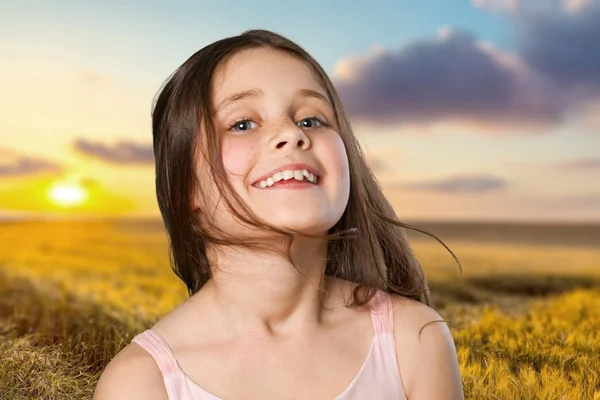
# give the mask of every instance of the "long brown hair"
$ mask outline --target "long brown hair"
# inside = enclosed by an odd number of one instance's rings
[[[285,256],[291,261],[291,244],[296,232],[285,231],[267,224],[254,215],[232,188],[222,163],[219,143],[213,123],[212,84],[215,73],[231,56],[242,50],[263,47],[268,47],[291,54],[310,66],[330,98],[349,162],[350,188],[348,204],[340,220],[331,228],[326,236],[328,244],[325,274],[357,283],[350,306],[367,304],[378,288],[430,305],[430,294],[425,275],[408,244],[404,228],[414,229],[432,236],[448,249],[437,237],[421,229],[399,222],[391,205],[384,196],[375,176],[367,164],[359,144],[354,135],[335,88],[324,70],[303,48],[281,35],[265,30],[249,30],[240,35],[219,40],[199,50],[180,66],[167,80],[155,101],[152,114],[153,146],[154,146],[157,199],[169,240],[169,251],[173,270],[186,285],[190,296],[199,291],[210,278],[212,273],[206,245],[236,245],[266,251],[274,251],[260,243],[233,237],[213,226],[208,229],[201,210],[193,210],[192,197],[201,189],[195,173],[197,157],[205,157],[218,191],[230,211],[241,222],[290,238]]]

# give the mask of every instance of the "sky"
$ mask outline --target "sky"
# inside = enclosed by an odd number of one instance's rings
[[[94,215],[159,217],[154,188],[154,171],[150,114],[152,101],[167,77],[193,53],[214,41],[254,28],[268,29],[288,37],[306,49],[324,67],[336,86],[370,165],[400,220],[461,220],[547,222],[600,222],[600,40],[600,0],[445,0],[351,2],[338,0],[290,2],[270,1],[38,1],[0,2],[0,218],[21,215],[89,216]]]

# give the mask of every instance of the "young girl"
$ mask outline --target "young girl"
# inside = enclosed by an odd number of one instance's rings
[[[331,81],[316,61],[299,46],[276,33],[254,30],[215,42],[194,54],[168,79],[153,107],[153,130],[157,199],[168,234],[174,270],[187,286],[191,297],[145,332],[135,337],[107,366],[96,388],[96,400],[143,399],[203,399],[207,400],[274,399],[348,400],[353,399],[463,399],[462,387],[454,343],[449,330],[430,305],[424,273],[413,256],[400,224],[364,159]]]

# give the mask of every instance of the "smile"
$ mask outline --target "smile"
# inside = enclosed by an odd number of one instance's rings
[[[257,182],[253,186],[263,189],[275,186],[297,187],[318,185],[318,177],[304,168],[300,170],[284,170],[276,173],[264,180]]]

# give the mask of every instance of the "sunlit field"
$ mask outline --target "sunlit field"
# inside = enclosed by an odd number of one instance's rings
[[[518,228],[513,232],[489,226],[475,229],[456,226],[432,225],[426,228],[440,235],[460,259],[463,269],[462,276],[451,256],[441,245],[421,234],[410,234],[413,247],[429,279],[434,307],[448,322],[457,346],[466,397],[472,399],[600,399],[600,227],[576,228]],[[170,270],[165,235],[160,222],[125,222],[31,223],[0,223],[0,399],[86,399],[91,397],[100,373],[109,360],[136,335],[186,298],[185,288]]]

